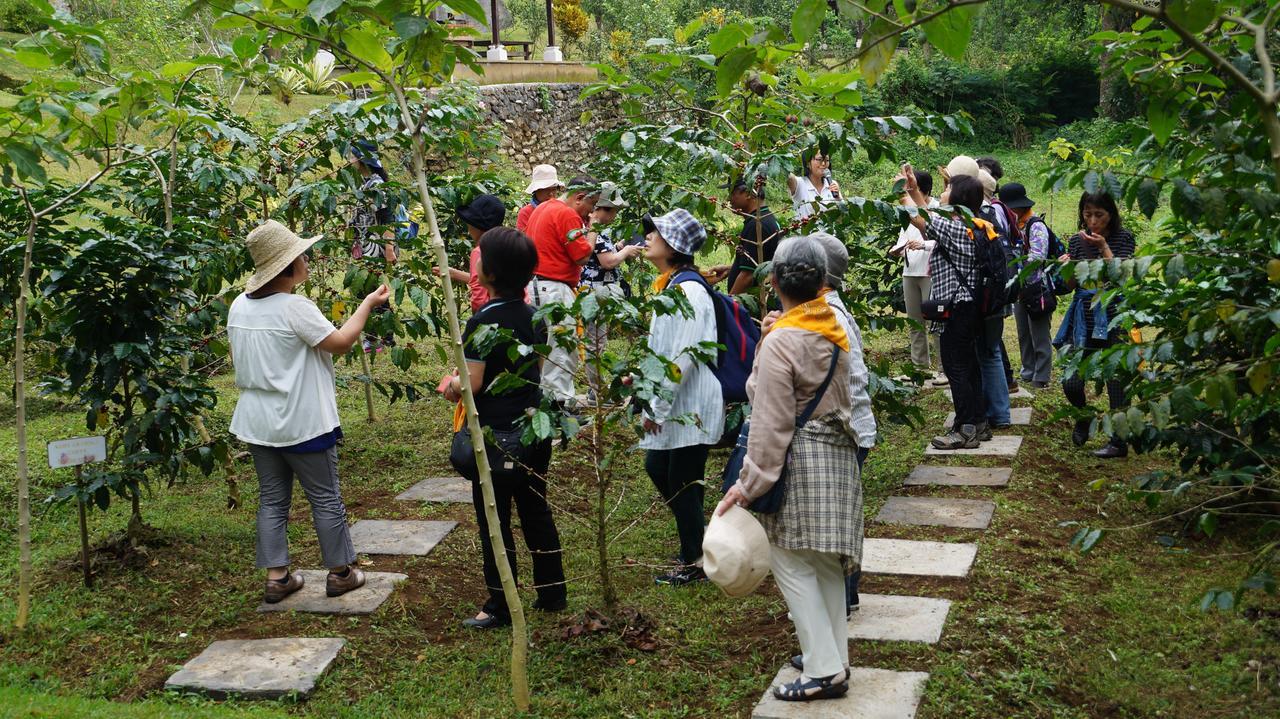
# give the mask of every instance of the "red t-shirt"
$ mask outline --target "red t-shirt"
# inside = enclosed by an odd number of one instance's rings
[[[528,233],[528,227],[529,219],[535,209],[534,205],[530,203],[523,206],[518,210],[517,214],[516,229],[522,232]]]
[[[469,277],[468,284],[470,291],[470,302],[473,313],[477,311],[490,300],[489,292],[479,283],[478,268],[480,261],[480,249],[477,245],[470,253],[469,266]]]
[[[576,288],[580,278],[582,268],[577,262],[591,255],[594,248],[587,240],[583,219],[561,199],[551,199],[539,204],[529,218],[527,233],[533,240],[538,252],[538,262],[535,273],[538,277],[564,282]]]

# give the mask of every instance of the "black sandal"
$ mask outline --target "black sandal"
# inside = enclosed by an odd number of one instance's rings
[[[806,679],[803,675],[791,682],[777,686],[773,690],[773,696],[780,701],[801,702],[823,699],[833,699],[843,697],[849,691],[849,670],[844,670],[838,674],[823,678],[814,678]],[[834,682],[838,677],[842,679],[838,683]]]

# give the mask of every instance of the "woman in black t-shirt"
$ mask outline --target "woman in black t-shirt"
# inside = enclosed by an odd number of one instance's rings
[[[502,535],[512,573],[518,576],[510,509],[514,501],[526,543],[532,555],[533,577],[538,597],[532,606],[545,611],[558,611],[566,608],[566,591],[559,537],[546,496],[546,475],[551,455],[550,439],[522,446],[516,420],[540,404],[540,363],[535,355],[511,360],[508,351],[514,341],[524,345],[546,344],[545,324],[533,322],[534,309],[524,302],[524,292],[537,264],[537,251],[531,239],[515,229],[500,227],[487,231],[480,239],[479,279],[492,298],[472,316],[465,327],[465,353],[480,424],[494,436],[486,446]],[[455,468],[473,484],[473,497],[482,548],[484,577],[490,596],[476,616],[463,622],[468,627],[484,629],[510,624],[510,614],[504,596],[489,536],[478,472],[465,429],[455,437],[451,460]],[[507,373],[520,377],[523,382],[500,393],[490,390],[495,380]],[[461,397],[460,379],[455,374],[444,387],[445,398],[455,401]],[[479,330],[487,325],[510,332],[510,337],[487,340]]]
[[[1065,261],[1104,259],[1121,259],[1133,257],[1136,247],[1135,237],[1123,227],[1115,199],[1105,192],[1083,194],[1080,200],[1078,219],[1080,231],[1069,239],[1067,255],[1058,259]],[[1125,333],[1120,327],[1109,327],[1123,299],[1116,297],[1105,303],[1098,302],[1098,290],[1077,287],[1054,342],[1055,347],[1071,345],[1083,348],[1086,355],[1124,341]],[[1077,372],[1063,378],[1064,394],[1074,407],[1086,408],[1085,381]],[[1106,382],[1110,407],[1113,411],[1127,406],[1123,382],[1113,379]],[[1119,458],[1127,455],[1127,444],[1114,435],[1107,445],[1092,454],[1100,458]],[[1076,420],[1072,435],[1073,444],[1081,447],[1088,439],[1091,419]]]

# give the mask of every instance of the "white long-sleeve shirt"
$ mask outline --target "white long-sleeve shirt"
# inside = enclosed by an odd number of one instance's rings
[[[703,444],[715,444],[724,432],[725,408],[720,385],[710,366],[694,360],[685,350],[702,342],[717,342],[717,333],[714,307],[710,296],[702,285],[694,280],[676,285],[686,294],[694,313],[689,318],[679,312],[653,316],[650,323],[649,344],[654,352],[676,363],[681,373],[680,383],[667,382],[675,395],[670,402],[660,399],[653,401],[649,418],[660,425],[660,431],[655,434],[645,434],[638,446],[642,449],[672,449]],[[681,417],[692,418],[694,422],[675,421]]]

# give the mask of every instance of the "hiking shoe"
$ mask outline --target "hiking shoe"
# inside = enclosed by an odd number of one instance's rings
[[[1082,447],[1088,441],[1091,422],[1090,420],[1076,420],[1071,436],[1072,443],[1077,447]]]
[[[331,571],[326,577],[326,596],[333,598],[364,586],[366,580],[363,571],[354,566],[348,566],[348,574],[344,577]]]
[[[932,446],[937,449],[942,450],[973,449],[979,447],[979,441],[977,437],[977,428],[969,423],[960,427],[959,431],[954,431],[942,436],[934,437],[931,442]]]
[[[1128,456],[1128,452],[1126,444],[1118,444],[1114,442],[1110,442],[1102,448],[1093,452],[1093,456],[1103,459],[1123,458]]]
[[[704,581],[708,579],[702,568],[695,565],[683,565],[671,571],[655,577],[655,583],[660,585],[681,586]]]
[[[990,422],[983,422],[975,427],[975,438],[980,442],[990,441],[993,437],[992,430]]]
[[[303,588],[305,579],[301,573],[289,572],[283,581],[272,580],[268,579],[265,584],[263,601],[268,604],[278,603],[291,594]]]

